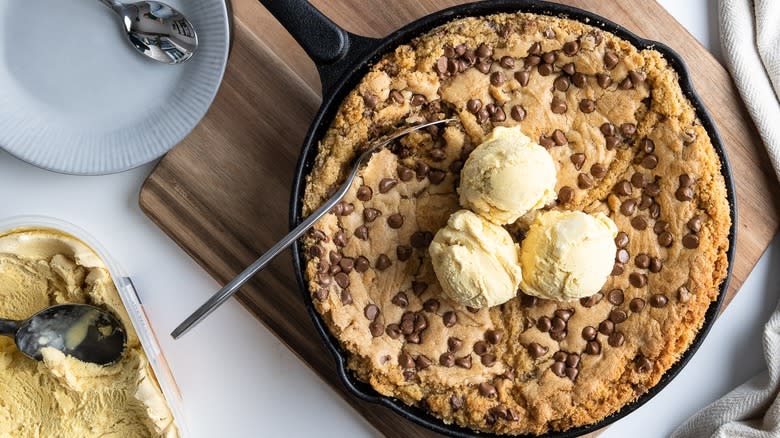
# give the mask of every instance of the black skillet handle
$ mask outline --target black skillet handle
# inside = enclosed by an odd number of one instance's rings
[[[324,15],[306,0],[259,0],[297,41],[316,64],[322,85],[322,91],[323,97],[328,96],[333,92],[344,74],[353,68],[358,61],[370,51],[378,47],[380,40],[356,35],[344,30]]]

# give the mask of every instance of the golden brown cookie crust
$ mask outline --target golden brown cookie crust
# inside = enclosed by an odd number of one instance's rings
[[[445,127],[411,134],[371,160],[340,205],[322,219],[305,239],[307,257],[306,274],[315,305],[350,356],[349,368],[381,393],[427,409],[444,421],[478,430],[506,434],[542,433],[598,422],[651,388],[691,344],[726,274],[730,217],[720,159],[679,85],[677,75],[657,50],[637,50],[630,43],[585,24],[566,19],[520,13],[455,20],[401,46],[378,62],[344,101],[322,142],[304,194],[304,214],[314,211],[341,180],[359,148],[384,133],[417,121],[456,117],[460,120]],[[447,299],[440,290],[427,253],[427,243],[458,207],[456,188],[461,165],[470,152],[494,126],[519,125],[524,133],[547,147],[558,167],[558,202],[549,208],[602,212],[613,218],[620,231],[614,272],[598,295],[570,303],[537,299],[523,294],[501,306],[483,310],[468,309]],[[519,242],[534,213],[508,227]]]

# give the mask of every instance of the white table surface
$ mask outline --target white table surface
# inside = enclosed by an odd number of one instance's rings
[[[72,222],[86,229],[97,238],[131,275],[145,304],[184,397],[184,407],[193,437],[332,436],[378,436],[377,432],[326,385],[262,325],[236,302],[230,301],[180,341],[173,341],[167,334],[219,286],[141,212],[138,206],[138,193],[142,182],[153,168],[152,164],[121,174],[98,177],[75,177],[41,171],[0,151],[0,216],[37,214],[52,216]],[[708,337],[690,363],[666,389],[640,409],[611,426],[602,437],[649,437],[666,436],[687,417],[758,372],[762,367],[761,333],[764,322],[776,305],[778,289],[770,279],[770,269],[780,267],[780,238],[776,238],[731,305],[717,321]],[[710,49],[719,54],[715,0],[660,0],[683,25]]]

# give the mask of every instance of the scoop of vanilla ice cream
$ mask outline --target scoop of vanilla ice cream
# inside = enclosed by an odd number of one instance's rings
[[[532,141],[517,127],[496,127],[488,137],[471,153],[462,170],[459,191],[461,207],[469,209],[498,224],[514,223],[519,217],[531,210],[540,208],[556,199],[555,187],[557,178],[557,171],[554,161],[546,149]]]
[[[521,270],[518,260],[518,246],[505,229],[488,221],[469,210],[461,210],[451,215],[446,226],[438,231],[429,247],[429,251],[434,269],[444,292],[452,299],[467,306],[479,308],[493,306],[504,303],[516,296],[518,287],[522,279]]]
[[[591,215],[578,211],[551,211],[539,213],[522,242],[520,259],[523,275],[521,290],[527,294],[554,300],[565,301],[593,295],[601,289],[613,269],[616,247],[614,240],[618,230],[613,221],[601,212]]]

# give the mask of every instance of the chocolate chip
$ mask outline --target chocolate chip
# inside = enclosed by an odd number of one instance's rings
[[[543,54],[542,57],[543,62],[547,64],[552,64],[557,60],[558,56],[558,55],[556,51],[551,51]]]
[[[428,283],[423,281],[412,281],[412,289],[415,295],[419,296],[420,295],[428,288]]]
[[[668,302],[668,298],[664,295],[660,294],[656,294],[652,296],[651,297],[649,301],[651,306],[657,308],[662,308],[666,306]]]
[[[601,343],[597,340],[593,340],[588,342],[587,343],[585,349],[585,353],[589,355],[597,355],[601,353]]]
[[[685,248],[689,249],[693,249],[698,248],[699,244],[699,237],[695,234],[686,234],[682,239],[682,243]]]
[[[363,96],[364,106],[365,104],[366,108],[371,109],[375,108],[379,100],[379,99],[376,95],[369,93],[368,93]]]
[[[595,103],[593,100],[589,99],[584,99],[580,101],[579,107],[580,111],[587,114],[592,112],[595,111]]]
[[[644,210],[649,208],[653,203],[653,198],[645,194],[642,194],[641,197],[638,207],[640,210]]]
[[[357,191],[356,195],[357,199],[358,199],[364,202],[370,201],[373,195],[373,192],[371,188],[367,186],[363,185]]]
[[[455,395],[451,395],[449,399],[450,404],[453,410],[457,411],[463,408],[464,404],[463,398]],[[453,365],[448,365],[451,366]]]
[[[459,173],[462,168],[464,164],[463,161],[459,160],[456,160],[452,161],[449,167],[449,170],[453,173]]]
[[[385,327],[380,321],[376,320],[369,324],[369,330],[372,336],[375,337],[380,337],[385,331]]]
[[[568,356],[569,355],[565,352],[560,350],[553,354],[553,360],[556,362],[565,362],[565,361]]]
[[[584,307],[588,308],[592,307],[600,302],[603,296],[601,293],[597,293],[593,295],[588,297],[582,297],[580,300],[580,304]]]
[[[627,77],[621,81],[618,86],[619,89],[624,90],[628,90],[633,88],[634,87],[633,83],[629,77]]]
[[[579,88],[583,88],[585,87],[587,83],[587,79],[585,75],[579,72],[577,72],[572,76],[571,80],[574,85]]]
[[[617,288],[612,290],[607,294],[607,298],[610,303],[617,306],[623,303],[624,299],[624,294],[622,289]]]
[[[617,132],[616,131],[616,126],[610,123],[604,123],[600,126],[600,130],[603,135],[608,136],[615,136]]]
[[[430,166],[422,161],[417,161],[415,164],[415,172],[418,179],[422,179],[426,177],[430,171]]]
[[[566,102],[556,97],[553,97],[550,107],[552,112],[556,114],[562,114],[566,112],[568,108]]]
[[[399,261],[407,261],[411,256],[413,251],[411,247],[403,245],[401,245],[396,248],[396,255]]]
[[[488,354],[483,355],[480,357],[481,361],[482,364],[487,367],[492,367],[496,362],[496,356],[493,354],[488,353]]]
[[[564,133],[561,130],[557,129],[555,130],[554,130],[551,136],[552,140],[554,141],[557,146],[561,146],[567,144],[568,140]]]
[[[609,316],[609,320],[616,324],[622,323],[626,320],[628,315],[625,311],[618,309],[614,309],[610,312]]]
[[[646,78],[644,74],[635,70],[630,70],[628,73],[629,77],[634,85],[638,85],[644,82]]]
[[[623,274],[624,270],[624,265],[621,263],[616,262],[613,266],[613,268],[610,274],[612,276],[619,276]]]
[[[407,295],[403,292],[399,292],[391,299],[391,303],[397,306],[402,308],[406,308],[408,305],[408,299]]]
[[[684,202],[692,200],[694,196],[693,190],[689,187],[680,187],[675,191],[675,196],[678,201]]]
[[[393,102],[398,104],[403,103],[404,99],[404,98],[403,94],[398,90],[394,89],[390,91],[389,96],[389,97]]]
[[[482,103],[480,99],[471,99],[467,101],[467,110],[472,113],[476,113],[478,111],[482,108]]]
[[[580,46],[579,42],[575,40],[576,41],[569,41],[565,43],[564,44],[562,48],[564,53],[568,56],[573,56],[577,54],[579,52]]]
[[[490,76],[490,80],[491,84],[495,86],[499,86],[506,82],[506,78],[505,74],[501,71],[495,71],[497,72],[493,72]]]
[[[337,284],[342,288],[346,288],[349,286],[350,282],[349,277],[346,273],[342,272],[339,272],[335,274],[334,279]]]
[[[356,258],[355,263],[355,271],[360,272],[364,272],[368,270],[370,266],[370,264],[367,258],[363,256],[360,256]]]
[[[448,352],[449,353],[444,353],[440,355],[439,360],[439,364],[442,366],[446,367],[450,367],[454,366],[455,362],[455,358],[453,354]]]
[[[368,304],[364,309],[364,316],[370,321],[374,321],[380,312],[378,307],[376,305],[372,304]]]
[[[477,122],[481,124],[486,122],[489,119],[490,115],[487,110],[488,109],[482,108],[476,114],[476,116]]]
[[[559,377],[563,377],[566,375],[565,372],[565,364],[562,362],[554,362],[551,366],[550,368],[553,373],[554,374]]]
[[[642,216],[635,216],[635,217],[631,219],[631,225],[636,229],[640,231],[644,230],[647,228],[648,224],[648,220],[646,217]]]
[[[658,157],[653,154],[649,154],[642,158],[641,165],[641,166],[647,169],[653,169],[657,166],[658,162]]]
[[[322,231],[315,228],[312,228],[310,232],[311,236],[315,239],[319,241],[326,241],[327,239],[327,235]]]
[[[448,67],[448,63],[449,59],[446,55],[447,52],[445,48],[445,55],[439,58],[434,66],[435,71],[440,75],[443,75],[447,73]],[[453,53],[454,55],[454,50]]]
[[[618,248],[624,248],[628,245],[629,241],[629,237],[628,236],[625,232],[621,231],[616,235],[615,239],[615,243]]]
[[[339,230],[341,231],[336,232],[333,237],[333,241],[336,246],[342,247],[346,246],[347,242],[347,239],[345,234],[343,230]]]
[[[484,43],[482,43],[477,47],[476,51],[476,55],[481,58],[486,58],[492,56],[493,52],[493,49]]]
[[[375,265],[376,269],[382,271],[386,269],[392,265],[392,263],[388,256],[384,254],[380,254],[377,258]]]
[[[621,248],[617,250],[615,260],[620,263],[624,264],[628,262],[630,256],[627,250],[623,248]]]
[[[604,56],[604,64],[606,68],[610,70],[614,68],[618,63],[619,62],[619,58],[615,53],[611,51],[607,51]]]
[[[647,276],[644,274],[634,272],[629,275],[629,283],[633,286],[637,288],[644,287],[647,283]]]
[[[501,66],[507,69],[511,69],[513,68],[515,64],[515,59],[510,56],[504,56],[500,59],[499,63]]]
[[[551,327],[550,331],[553,332],[561,332],[565,330],[566,328],[566,321],[559,317],[554,317],[551,321]]]
[[[554,80],[553,85],[556,90],[561,91],[565,91],[569,88],[570,84],[570,82],[568,78],[564,76],[560,76]],[[580,108],[582,108],[582,104],[580,104]]]
[[[378,185],[380,193],[386,193],[396,186],[398,182],[396,179],[390,178],[383,178],[379,183],[379,185]]]
[[[423,303],[423,309],[427,311],[427,312],[434,313],[438,311],[440,304],[438,300],[434,298],[430,298]]]
[[[448,311],[444,313],[442,317],[444,326],[447,327],[452,327],[456,325],[457,321],[457,315],[455,311]]]
[[[642,311],[645,306],[645,302],[644,299],[640,298],[637,297],[632,299],[629,304],[629,308],[632,312],[636,313]]]
[[[323,250],[321,246],[317,245],[314,245],[309,248],[309,255],[314,258],[321,257],[323,253]]]
[[[529,307],[527,308],[533,307],[537,304],[538,300],[537,297],[523,293],[520,293],[520,304],[524,307]]]
[[[329,294],[329,290],[327,288],[321,287],[313,294],[315,298],[320,301],[324,301],[328,298]]]
[[[685,303],[689,302],[691,297],[691,294],[688,288],[684,286],[680,286],[682,287],[678,288],[677,293],[678,301]]]
[[[357,227],[354,232],[355,237],[356,237],[362,240],[368,240],[369,236],[369,232],[367,226],[363,225],[362,225],[358,227]]]
[[[396,339],[400,338],[401,334],[401,329],[399,325],[394,323],[387,325],[387,326],[385,330],[386,334],[392,339]]]
[[[473,346],[473,350],[477,355],[481,355],[485,354],[488,350],[488,345],[486,342],[482,341],[477,341]]]
[[[416,313],[415,315],[414,322],[414,332],[418,333],[424,330],[428,326],[427,319],[424,315],[420,313]]]
[[[579,372],[578,369],[574,368],[566,368],[565,371],[566,376],[570,379],[570,380],[575,381],[577,376]]]
[[[399,354],[398,358],[398,362],[401,367],[405,369],[410,369],[415,367],[415,363],[414,360],[411,355],[403,351]]]
[[[701,216],[697,215],[696,215],[690,219],[687,223],[687,226],[692,232],[697,233],[701,230],[702,226],[702,221]]]
[[[612,150],[616,148],[621,144],[621,140],[619,137],[615,136],[606,136],[605,139],[605,145],[607,150]]]
[[[645,140],[644,138],[640,144],[640,146],[641,150],[648,154],[653,153],[655,149],[655,145],[653,141],[649,139],[645,138]]]
[[[634,361],[635,367],[638,373],[645,373],[649,372],[652,368],[652,362],[648,359],[642,356],[638,356]]]
[[[539,140],[539,144],[544,147],[544,148],[549,149],[555,146],[555,142],[549,137],[542,135]]]
[[[457,351],[461,348],[463,343],[462,340],[456,337],[450,337],[447,342],[448,344],[448,351],[453,352]]]
[[[650,261],[649,267],[649,271],[653,273],[657,273],[661,271],[663,266],[663,262],[657,257],[652,257]]]
[[[390,215],[387,220],[388,225],[393,229],[397,229],[401,228],[404,222],[404,216],[398,213],[397,213]]]
[[[548,39],[553,39],[556,37],[556,33],[549,27],[543,31],[543,36]]]
[[[527,347],[528,352],[533,359],[536,359],[545,355],[550,349],[532,341]]]
[[[576,170],[580,170],[582,167],[586,159],[585,155],[582,153],[575,153],[570,156],[570,159],[572,163],[573,163]]]
[[[484,74],[487,74],[490,70],[492,63],[493,62],[483,61],[479,61],[475,66],[475,68],[479,71]]]
[[[455,364],[459,367],[466,369],[470,369],[472,366],[472,359],[470,355],[468,355],[463,357],[455,359]]]
[[[649,267],[650,263],[650,258],[647,254],[641,253],[635,257],[635,264],[638,268],[642,269],[646,269]]]
[[[570,76],[575,74],[576,72],[576,68],[574,62],[570,62],[565,64],[561,67],[561,70],[565,73]],[[566,91],[564,90],[559,90],[562,91]]]
[[[420,94],[414,94],[410,100],[410,104],[413,106],[420,106],[426,103],[426,97]]]
[[[580,173],[577,178],[578,186],[581,189],[587,189],[593,186],[593,182],[592,178],[588,175],[583,173]]]
[[[615,184],[613,190],[615,194],[625,196],[631,195],[633,191],[631,184],[626,180],[624,179]]]
[[[551,64],[542,64],[538,67],[538,71],[541,76],[548,76],[554,72],[554,66]]]
[[[604,320],[599,324],[599,328],[598,329],[599,333],[606,335],[611,335],[614,331],[614,324],[612,321],[608,320]]]
[[[399,166],[397,170],[397,173],[400,180],[406,182],[410,181],[414,176],[414,171],[408,168],[403,166]]]
[[[425,231],[418,231],[413,233],[410,239],[410,242],[413,248],[427,248],[433,238],[432,233]]]
[[[525,87],[528,83],[530,78],[530,72],[528,71],[517,71],[514,75],[515,79],[519,82],[521,86]]]
[[[596,79],[598,84],[602,89],[606,89],[607,88],[611,85],[612,81],[612,80],[610,76],[606,74],[599,73],[596,75]]]
[[[571,202],[574,198],[574,191],[571,187],[567,186],[564,186],[559,190],[558,195],[558,201],[565,204]]]
[[[543,316],[537,320],[537,324],[536,325],[537,329],[541,331],[542,332],[547,332],[551,330],[552,325],[551,321],[549,317]]]
[[[514,120],[519,121],[523,121],[526,117],[526,112],[524,108],[522,106],[518,105],[513,105],[510,111],[510,115]]]
[[[478,385],[479,392],[482,396],[490,398],[494,398],[497,394],[496,388],[492,384],[485,382],[483,382]]]
[[[494,122],[502,122],[506,120],[506,116],[504,111],[502,107],[497,107],[494,112],[490,115],[490,120]]]
[[[586,326],[582,331],[582,336],[584,340],[589,341],[596,339],[597,335],[597,329],[591,326]]]
[[[489,343],[494,345],[498,344],[501,340],[503,336],[503,331],[499,330],[488,330],[485,334],[485,338],[488,342]]]
[[[636,201],[633,199],[627,199],[621,203],[620,210],[621,213],[626,216],[630,216],[633,215],[636,209]]]
[[[620,129],[621,134],[627,137],[633,136],[636,132],[636,125],[632,123],[625,123],[621,124]]]
[[[427,356],[423,355],[420,355],[416,358],[415,363],[416,367],[418,371],[423,370],[431,366],[433,362]]]
[[[579,364],[580,360],[580,356],[576,353],[572,353],[567,356],[567,357],[565,361],[567,368],[576,368]]]
[[[370,223],[374,221],[378,217],[382,214],[379,210],[372,208],[365,208],[363,211],[363,217],[365,221],[365,222]]]
[[[623,345],[625,341],[625,335],[621,332],[613,332],[608,338],[608,342],[610,346],[615,347],[619,347]]]

